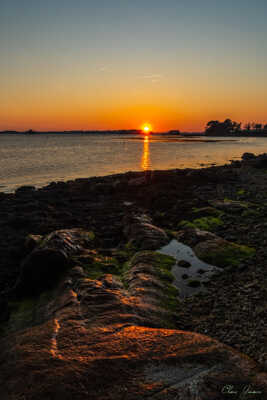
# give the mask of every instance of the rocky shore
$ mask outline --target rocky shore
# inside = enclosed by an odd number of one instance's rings
[[[13,194],[0,193],[0,321],[0,397],[5,400],[94,399],[201,399],[265,399],[267,395],[267,261],[267,155],[256,156],[246,152],[241,160],[224,166],[207,168],[163,171],[130,172],[101,178],[79,179],[67,182],[54,182],[38,190],[30,186],[20,188]],[[174,258],[157,252],[173,240],[189,246],[200,260],[220,269],[219,273],[206,280],[190,279],[190,262],[182,259],[178,262]],[[183,269],[184,284],[201,289],[193,296],[182,296],[174,280],[174,268]],[[205,276],[205,271],[199,270],[199,275]]]

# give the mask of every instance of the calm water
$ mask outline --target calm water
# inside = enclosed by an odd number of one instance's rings
[[[194,295],[201,291],[205,291],[205,284],[213,275],[222,271],[222,269],[211,265],[204,262],[197,257],[194,252],[190,247],[185,245],[177,240],[173,239],[169,244],[165,246],[158,250],[160,253],[174,257],[176,260],[176,264],[172,267],[172,271],[174,278],[173,285],[177,287],[179,290],[180,297],[185,297]],[[186,261],[190,264],[187,268],[181,267],[178,262],[182,260]],[[200,285],[197,287],[191,287],[189,282],[193,280],[197,280]]]
[[[44,135],[21,135],[0,135],[0,191],[12,191],[22,185],[34,185],[38,187],[43,186],[52,181],[67,180],[83,177],[101,176],[129,171],[139,171],[151,169],[196,168],[214,163],[218,165],[227,163],[232,159],[239,159],[243,153],[248,151],[257,154],[265,152],[267,145],[267,138],[196,138],[152,137],[121,135],[84,135],[80,134],[58,135],[54,134]]]

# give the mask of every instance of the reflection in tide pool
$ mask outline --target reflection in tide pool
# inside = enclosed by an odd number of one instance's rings
[[[147,134],[144,138],[143,145],[143,152],[142,157],[141,168],[145,171],[151,169],[150,157],[150,153],[149,144],[150,144],[149,140],[149,136]]]
[[[174,277],[173,285],[179,289],[181,299],[182,298],[194,295],[201,291],[205,291],[205,285],[213,275],[222,271],[222,269],[204,262],[198,258],[190,247],[174,239],[169,244],[158,250],[159,253],[171,256],[176,259],[176,263],[171,270]],[[179,265],[181,261],[186,262],[186,267]]]

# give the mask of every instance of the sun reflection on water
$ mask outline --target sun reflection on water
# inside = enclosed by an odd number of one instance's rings
[[[151,169],[150,157],[150,153],[149,144],[150,144],[149,140],[149,136],[147,134],[145,137],[144,135],[143,148],[143,152],[142,157],[141,166],[144,171]]]

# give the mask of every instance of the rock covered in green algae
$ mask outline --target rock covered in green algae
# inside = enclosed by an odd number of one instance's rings
[[[243,261],[251,257],[255,254],[255,249],[245,245],[241,245],[225,240],[210,232],[201,230],[196,228],[187,228],[176,233],[177,239],[188,246],[192,247],[197,257],[207,263],[221,268],[238,266]]]
[[[223,200],[213,200],[209,202],[212,206],[223,211],[231,213],[239,213],[247,210],[249,206],[253,206],[254,205],[244,202],[235,200],[225,199]]]
[[[203,241],[197,244],[194,248],[194,250],[197,256],[204,261],[211,264],[222,268],[227,267],[237,266],[244,260],[254,255],[255,253],[255,249],[244,245],[240,245],[235,243],[229,242],[221,238],[215,238],[217,239]]]

